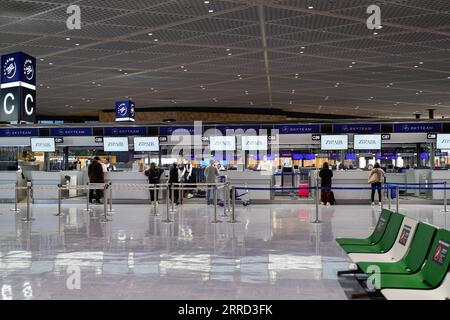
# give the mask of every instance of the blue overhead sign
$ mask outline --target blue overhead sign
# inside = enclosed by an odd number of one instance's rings
[[[115,106],[115,121],[119,122],[120,121],[135,121],[135,104],[133,101],[129,100],[125,100],[121,101],[116,101]]]
[[[50,136],[92,136],[92,128],[51,128],[50,131]]]
[[[278,129],[280,134],[301,134],[316,133],[320,133],[320,125],[276,125],[274,129]]]
[[[28,54],[21,52],[16,52],[9,54],[3,55],[1,58],[1,83],[3,84],[17,82],[21,82],[29,84],[35,87],[36,83],[36,59]]]
[[[147,134],[147,128],[145,127],[107,127],[105,128],[104,129],[104,136],[146,136]]]
[[[414,132],[412,133],[425,132],[441,132],[442,130],[442,123],[396,123],[398,124],[394,124],[394,132],[401,133]]]
[[[333,133],[379,133],[381,130],[381,125],[379,124],[333,124]]]
[[[0,131],[0,137],[26,137],[39,136],[39,130],[36,128],[1,128]]]
[[[261,128],[261,126],[259,125],[231,125],[227,126],[216,126],[216,129],[220,131],[224,134],[227,133],[227,129],[229,131],[237,132],[235,131],[241,130],[245,132],[248,130],[255,130],[257,134]]]
[[[194,132],[194,126],[169,126],[165,127],[160,127],[159,130],[159,134],[162,135],[182,134],[188,131],[190,135],[191,133],[193,136]],[[201,135],[204,132],[200,132]],[[200,130],[203,131],[203,129]]]

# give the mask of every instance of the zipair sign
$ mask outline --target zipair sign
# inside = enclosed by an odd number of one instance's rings
[[[34,123],[36,118],[36,59],[28,54],[21,52],[6,54],[1,57],[1,82],[0,86],[1,90],[0,99],[0,122],[19,123]]]

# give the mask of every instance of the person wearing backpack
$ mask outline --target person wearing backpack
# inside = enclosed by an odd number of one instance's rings
[[[160,182],[160,178],[162,174],[162,169],[156,167],[156,164],[152,162],[149,169],[145,171],[145,175],[147,176],[149,180],[149,184],[159,184]],[[156,201],[157,206],[158,204],[158,190],[156,190],[156,194],[152,187],[150,190],[151,202]]]
[[[379,202],[380,207],[382,203],[382,194],[381,190],[382,184],[384,181],[384,176],[385,174],[381,167],[379,163],[375,163],[374,167],[371,171],[369,175],[368,182],[372,186],[371,195],[372,206],[376,205],[375,204],[374,200],[375,196],[375,190],[379,191],[378,192]]]

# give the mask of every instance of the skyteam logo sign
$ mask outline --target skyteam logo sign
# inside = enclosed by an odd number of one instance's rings
[[[134,140],[134,149],[135,151],[146,152],[155,151],[159,151],[159,141],[158,137],[135,137]]]
[[[210,141],[210,150],[213,151],[234,151],[236,148],[236,140],[235,136],[211,136],[209,137]]]
[[[347,150],[348,148],[348,136],[346,135],[322,135],[321,138],[321,150]]]
[[[14,79],[15,76],[17,71],[17,65],[14,57],[9,57],[3,64],[3,76],[8,80]]]
[[[242,136],[242,150],[247,151],[249,151],[268,150],[268,141],[267,136]]]
[[[1,63],[2,70],[1,73],[1,83],[3,84],[15,82],[22,82],[34,86],[30,89],[35,89],[34,87],[36,83],[36,62],[35,58],[26,54],[22,52],[17,52],[2,56]]]
[[[354,149],[357,150],[380,150],[381,148],[381,135],[354,135]]]
[[[134,102],[130,100],[125,100],[123,101],[116,101],[115,108],[115,115],[116,121],[135,121],[135,109],[134,111],[135,106]]]

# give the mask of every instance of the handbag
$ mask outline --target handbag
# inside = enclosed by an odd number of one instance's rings
[[[368,179],[368,183],[370,184],[377,183],[379,181],[378,176],[378,172],[373,172]]]

